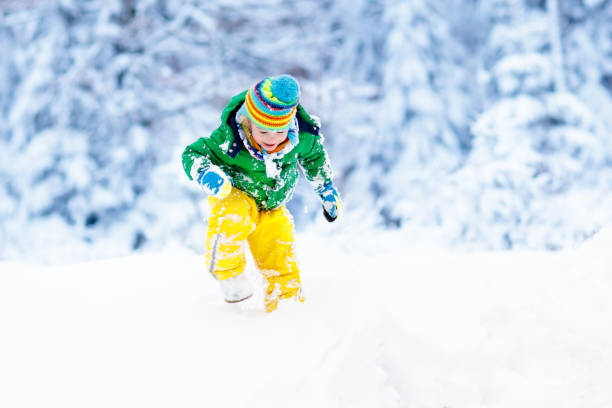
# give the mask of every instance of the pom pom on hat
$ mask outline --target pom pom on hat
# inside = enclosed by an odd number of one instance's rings
[[[272,79],[270,88],[272,95],[281,101],[288,104],[293,104],[298,102],[299,96],[299,86],[296,80],[292,76],[288,75],[283,75]]]
[[[295,114],[299,101],[300,91],[298,82],[291,75],[282,75],[277,77],[268,77],[252,86],[248,91],[246,95],[245,102],[240,112],[244,114],[257,126],[264,129],[275,131],[288,129]]]

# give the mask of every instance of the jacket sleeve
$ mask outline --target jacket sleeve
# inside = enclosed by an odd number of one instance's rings
[[[323,145],[324,139],[321,133],[317,135],[311,135],[312,140],[311,144],[303,153],[298,156],[299,163],[303,170],[306,178],[315,190],[320,188],[332,180],[332,167],[327,153]]]
[[[204,137],[187,146],[182,155],[182,160],[183,168],[190,180],[195,180],[202,170],[213,165],[219,166],[223,164],[221,157],[222,153],[219,146],[220,138],[219,132],[217,130],[208,137]]]

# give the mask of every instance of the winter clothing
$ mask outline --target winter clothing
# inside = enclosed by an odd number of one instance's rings
[[[323,138],[319,131],[319,124],[298,104],[294,125],[295,141],[283,151],[267,155],[267,160],[260,160],[253,157],[240,136],[239,125],[236,121],[236,114],[245,100],[246,91],[231,99],[221,116],[222,123],[210,136],[201,138],[187,147],[183,154],[183,166],[190,179],[197,179],[203,169],[216,165],[231,178],[233,186],[245,192],[253,198],[260,209],[267,210],[276,209],[287,203],[292,196],[299,177],[298,164],[303,168],[306,177],[316,189],[331,181],[332,171],[328,156],[323,146]]]
[[[341,212],[341,204],[338,193],[331,182],[330,182],[316,190],[320,197],[321,198],[324,214],[327,221],[331,222],[335,221]]]
[[[247,92],[244,105],[239,113],[244,115],[250,119],[254,124],[263,129],[274,131],[284,130],[288,128],[295,113],[299,98],[299,86],[296,80],[292,77],[288,75],[282,75],[278,77],[269,77],[253,85]]]
[[[232,186],[229,178],[221,169],[213,165],[203,169],[198,176],[197,181],[209,195],[216,196],[219,198],[223,198],[229,194]]]
[[[230,193],[224,200],[209,196],[211,211],[207,236],[207,261],[210,265],[214,246],[215,262],[211,269],[218,280],[230,279],[242,275],[246,264],[245,247],[247,241],[257,266],[267,280],[264,300],[267,312],[276,309],[279,298],[295,298],[302,301],[299,271],[296,261],[294,246],[293,218],[285,206],[273,210],[265,211],[260,210],[251,196],[233,187]]]
[[[201,138],[186,148],[182,157],[184,168],[189,178],[202,184],[209,193],[210,215],[206,242],[208,263],[211,272],[219,281],[226,300],[234,302],[244,298],[249,292],[241,283],[238,287],[234,283],[246,282],[242,277],[246,262],[245,253],[247,242],[258,267],[266,280],[264,301],[267,312],[276,309],[279,299],[292,298],[303,301],[299,272],[294,247],[293,218],[284,205],[291,199],[299,176],[298,165],[302,167],[305,176],[323,200],[326,217],[335,219],[339,213],[340,203],[338,194],[332,184],[332,171],[328,156],[323,146],[323,137],[319,132],[319,124],[298,104],[299,88],[291,77],[283,76],[276,78],[268,78],[246,91],[232,98],[222,113],[222,123],[210,136]],[[288,129],[288,138],[269,154],[255,143],[244,121],[248,117],[257,127],[265,118],[266,129]],[[286,116],[274,116],[280,112],[288,112]],[[268,115],[262,119],[261,113]]]

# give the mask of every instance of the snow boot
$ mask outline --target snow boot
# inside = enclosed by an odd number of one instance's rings
[[[278,303],[280,299],[293,299],[298,302],[303,303],[305,299],[302,293],[302,289],[298,272],[281,273],[274,270],[261,270],[262,273],[265,279],[264,284],[264,304],[266,312],[271,312],[277,309]]]
[[[245,300],[251,297],[253,294],[252,288],[250,283],[246,277],[244,272],[239,275],[228,279],[218,281],[225,301],[229,303],[237,303]]]

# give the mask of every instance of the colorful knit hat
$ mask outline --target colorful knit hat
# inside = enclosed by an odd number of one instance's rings
[[[289,128],[296,111],[300,95],[299,83],[291,75],[282,75],[277,77],[268,77],[253,85],[248,91],[246,95],[245,102],[239,112],[245,115],[257,126],[263,129],[274,131],[285,130]]]

